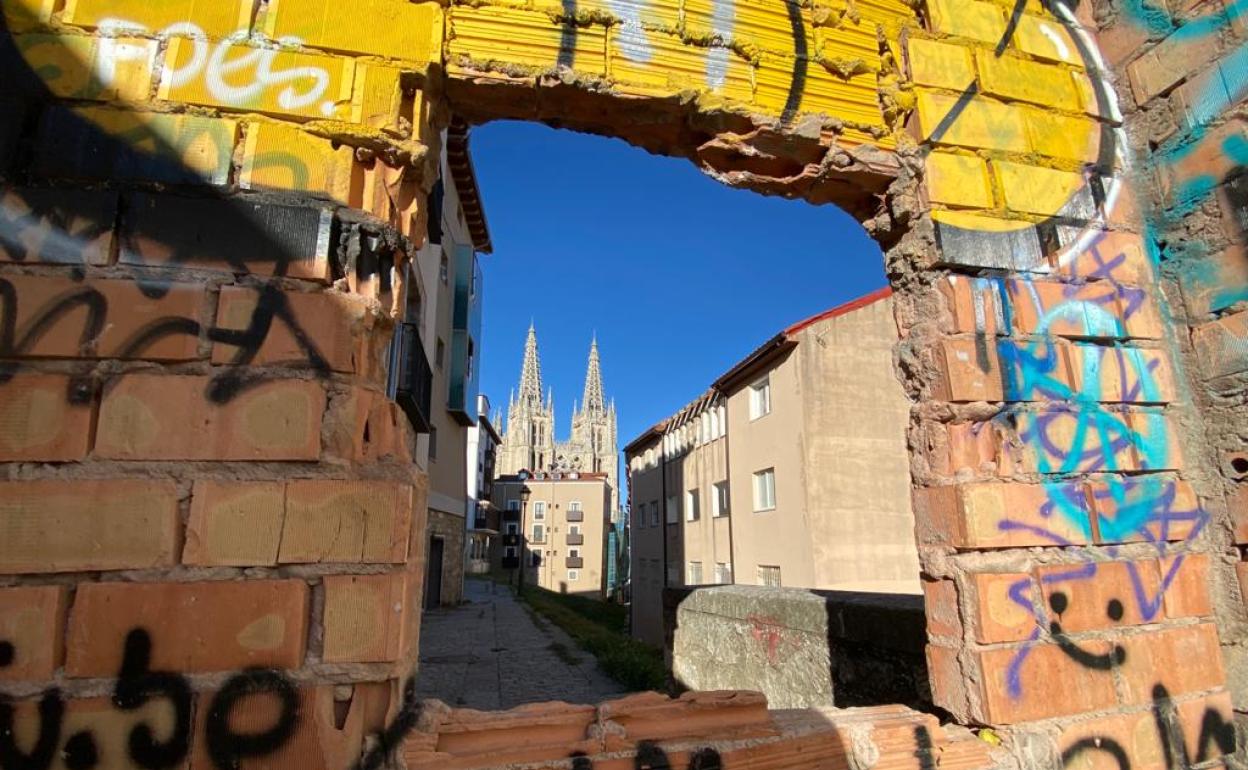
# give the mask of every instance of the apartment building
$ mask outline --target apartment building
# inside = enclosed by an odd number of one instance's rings
[[[467,452],[467,497],[465,553],[465,570],[467,574],[487,574],[490,570],[490,551],[500,533],[500,518],[490,499],[496,471],[498,452],[502,440],[489,415],[490,403],[487,396],[480,394],[477,398],[477,423],[468,429]]]
[[[675,414],[647,430],[625,447],[631,516],[631,598],[633,635],[661,646],[663,587],[729,583],[908,593],[920,592],[918,559],[914,543],[906,439],[909,403],[894,372],[892,357],[897,338],[890,290],[883,289],[785,328],[718,378],[711,387]]]
[[[552,591],[604,599],[607,587],[607,537],[612,491],[606,473],[522,472],[518,474],[498,477],[493,484],[493,504],[500,509],[503,529],[501,546],[496,550],[497,568],[513,576],[514,581],[542,587]]]
[[[425,607],[457,604],[462,597],[466,530],[468,526],[468,433],[478,420],[477,392],[480,351],[483,277],[478,255],[492,253],[490,238],[468,149],[467,125],[457,118],[444,135],[440,179],[428,199],[427,237],[402,282],[404,317],[398,326],[391,352],[390,395],[400,404],[419,435],[413,460],[427,472],[429,481]]]

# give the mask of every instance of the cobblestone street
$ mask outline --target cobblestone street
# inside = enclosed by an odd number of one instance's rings
[[[480,709],[507,709],[523,703],[559,700],[575,703],[594,703],[625,691],[601,670],[592,656],[577,647],[574,641],[551,622],[533,615],[514,598],[509,588],[484,580],[465,580],[465,605],[428,611],[423,615],[417,685],[418,697],[439,699],[451,705]]]

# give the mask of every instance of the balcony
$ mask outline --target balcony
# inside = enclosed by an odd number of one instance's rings
[[[570,522],[580,522],[584,520],[583,510],[574,510],[570,509],[566,511],[566,519]]]
[[[483,517],[476,517],[473,521],[473,528],[479,530],[488,529],[488,522],[487,518]]]
[[[573,569],[582,568],[584,565],[584,561],[582,557],[566,557],[566,568]]]
[[[503,521],[508,522],[518,522],[520,519],[520,511],[509,509],[503,512]]]
[[[566,534],[566,545],[573,546],[582,545],[584,542],[584,536],[581,534]]]
[[[503,535],[503,546],[520,546],[520,534],[508,533]]]
[[[417,325],[403,322],[396,331],[396,344],[400,346],[395,399],[406,415],[417,433],[428,433],[431,425],[432,372],[421,341]]]

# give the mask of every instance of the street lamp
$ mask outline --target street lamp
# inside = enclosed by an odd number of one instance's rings
[[[531,492],[526,483],[522,482],[522,486],[519,494],[521,502],[521,517],[518,542],[519,568],[517,584],[517,594],[519,595],[522,591],[526,557],[525,548],[525,529],[527,522],[527,505]]]

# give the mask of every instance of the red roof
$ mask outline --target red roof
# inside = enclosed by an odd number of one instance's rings
[[[872,292],[798,322],[784,329],[783,334],[787,336],[797,333],[819,321],[840,316],[861,308],[888,297],[893,293],[891,287],[887,285]]]

